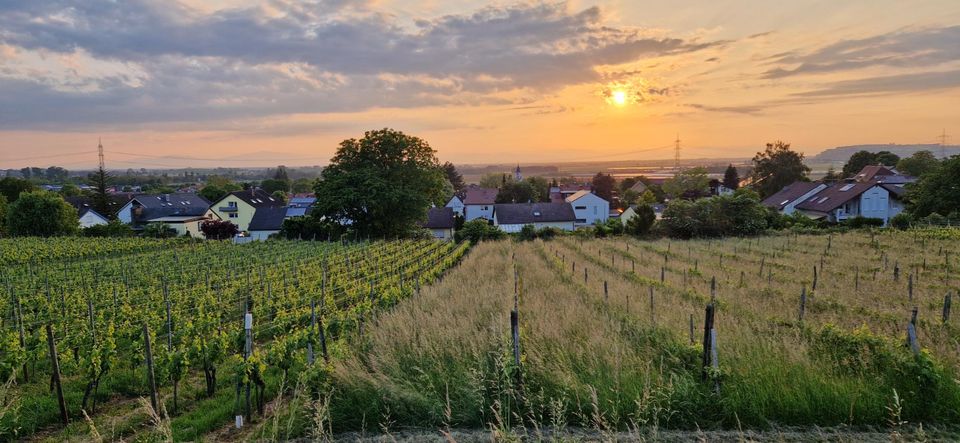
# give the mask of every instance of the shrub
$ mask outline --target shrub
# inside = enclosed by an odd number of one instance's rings
[[[641,204],[636,206],[635,210],[635,216],[631,217],[625,224],[624,228],[624,232],[637,237],[646,235],[653,226],[656,220],[656,215],[653,207],[649,204]]]
[[[858,216],[847,219],[845,222],[845,224],[852,228],[856,229],[870,227],[881,227],[884,223],[883,219],[877,218],[870,218],[861,216]]]
[[[505,236],[504,232],[493,226],[486,220],[478,218],[464,223],[463,228],[455,233],[455,238],[457,242],[467,240],[473,243],[479,242],[483,240],[497,240],[501,239]]]
[[[518,239],[522,241],[531,241],[537,238],[537,231],[534,225],[528,225],[523,226],[520,231],[518,235]]]
[[[911,215],[903,212],[896,215],[890,219],[890,225],[897,229],[903,230],[907,229],[912,225],[913,219]]]
[[[201,232],[204,234],[205,238],[215,240],[223,240],[232,238],[240,232],[238,226],[229,221],[225,220],[207,220],[202,223],[200,227]]]
[[[106,224],[92,226],[81,229],[81,235],[87,237],[128,237],[133,236],[134,232],[130,226],[116,220],[113,220]]]
[[[142,236],[150,238],[168,238],[176,236],[176,230],[161,222],[154,222],[146,225],[142,232]]]
[[[694,201],[672,200],[664,211],[661,222],[668,235],[678,238],[713,237],[731,235],[756,235],[767,229],[770,215],[767,208],[761,204],[755,193],[745,190],[738,190],[734,194],[701,199]]]

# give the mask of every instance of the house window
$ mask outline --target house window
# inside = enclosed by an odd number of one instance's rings
[[[231,202],[228,202],[228,207],[235,208],[237,207],[237,202],[233,201],[229,201]]]
[[[586,208],[586,206],[575,206],[575,209],[578,210],[585,210]]]
[[[233,212],[229,214],[229,218],[238,218],[238,214],[234,212]]]

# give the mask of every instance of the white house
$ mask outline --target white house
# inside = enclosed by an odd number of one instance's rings
[[[796,209],[812,217],[820,217],[832,222],[841,222],[857,216],[882,219],[885,226],[891,218],[903,211],[904,207],[902,197],[905,192],[902,184],[891,184],[874,181],[866,182],[840,182],[832,185],[796,205]]]
[[[455,213],[453,208],[447,207],[441,208],[430,208],[427,216],[427,220],[420,225],[424,228],[429,229],[432,233],[435,239],[447,241],[452,241],[454,237],[455,221]]]
[[[773,208],[786,215],[791,215],[799,203],[807,201],[810,197],[818,193],[827,188],[827,184],[820,182],[804,182],[798,181],[786,186],[776,193],[764,199],[762,203],[766,206]]]
[[[119,209],[116,215],[118,220],[123,223],[131,225],[133,229],[140,230],[147,224],[155,222],[170,223],[185,223],[181,221],[191,217],[203,217],[209,206],[209,202],[199,195],[190,193],[178,193],[174,194],[150,195],[144,194],[135,196]],[[180,227],[170,226],[179,231]]]
[[[458,196],[454,195],[447,203],[445,207],[452,209],[454,213],[460,216],[464,216],[464,211],[465,207],[463,202]]]
[[[493,220],[493,211],[496,198],[500,190],[493,188],[470,187],[466,191],[463,201],[464,207],[464,215],[465,221],[470,221],[479,218],[483,218],[489,220]]]
[[[531,225],[538,229],[549,227],[570,231],[575,229],[576,216],[572,207],[569,203],[514,203],[510,204],[494,204],[493,215],[494,226],[509,234],[519,232],[526,225]]]
[[[81,228],[85,228],[98,225],[104,225],[109,223],[108,219],[91,208],[82,208],[79,212],[79,224]]]
[[[576,222],[577,226],[592,225],[598,222],[602,223],[606,222],[609,216],[610,203],[589,191],[581,190],[568,197],[564,200],[572,206],[576,216]]]

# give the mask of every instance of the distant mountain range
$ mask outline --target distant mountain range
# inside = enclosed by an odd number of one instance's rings
[[[907,157],[918,151],[925,150],[929,150],[938,158],[942,156],[942,152],[947,156],[957,155],[960,154],[960,145],[945,145],[942,150],[940,144],[865,144],[861,145],[844,146],[828,149],[814,156],[807,159],[808,162],[845,162],[855,153],[859,151],[864,150],[875,153],[881,151],[888,151],[901,157]]]

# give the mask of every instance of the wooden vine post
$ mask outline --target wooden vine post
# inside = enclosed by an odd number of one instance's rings
[[[946,324],[949,320],[950,313],[952,301],[952,295],[950,291],[945,295],[944,299],[942,317],[942,322]]]
[[[917,340],[916,327],[916,321],[918,312],[918,308],[916,306],[912,308],[911,319],[907,327],[907,343],[915,355],[918,355],[920,352],[920,347]]]
[[[45,327],[46,331],[49,351],[51,362],[51,370],[61,418],[61,422],[66,426],[69,422],[69,417],[64,397],[63,396],[61,380],[59,360],[51,325],[47,324]]]
[[[146,320],[142,324],[142,330],[144,338],[144,345],[145,359],[147,370],[147,380],[150,391],[151,405],[156,413],[160,415],[156,385],[154,365],[151,346],[150,335]]]

